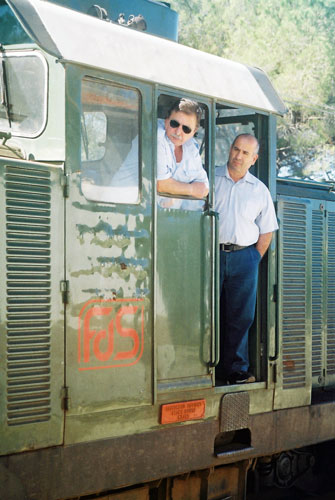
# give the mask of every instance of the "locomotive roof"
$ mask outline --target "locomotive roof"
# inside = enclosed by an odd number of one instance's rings
[[[42,0],[7,0],[7,2],[32,40],[45,51],[61,59],[106,70],[171,87],[220,99],[235,104],[253,107],[262,110],[279,114],[285,113],[286,108],[267,76],[262,70],[225,59],[161,38],[127,28]]]

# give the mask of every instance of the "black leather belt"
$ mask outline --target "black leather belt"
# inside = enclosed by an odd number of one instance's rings
[[[246,248],[251,245],[246,246],[242,246],[234,244],[220,244],[220,250],[223,251],[227,252],[236,251]]]

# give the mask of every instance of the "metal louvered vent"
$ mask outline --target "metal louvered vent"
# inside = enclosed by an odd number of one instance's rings
[[[323,345],[322,332],[323,326],[323,253],[324,229],[324,212],[320,210],[313,210],[312,215],[312,376],[321,376],[323,369],[323,355],[322,357]]]
[[[6,203],[6,273],[7,319],[6,323],[7,333],[7,422],[9,426],[39,422],[49,420],[51,411],[50,406],[50,286],[51,282],[50,261],[50,224],[51,190],[50,173],[46,171],[23,168],[19,166],[7,166],[5,177]]]
[[[328,275],[327,298],[327,375],[335,374],[335,212],[328,212],[328,254],[327,267]]]
[[[304,387],[306,378],[305,367],[305,361],[306,299],[306,205],[298,203],[285,202],[283,207],[282,234],[283,257],[282,268],[282,327],[283,371],[283,389]]]

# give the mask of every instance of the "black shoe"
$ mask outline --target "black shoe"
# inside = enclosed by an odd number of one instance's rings
[[[248,383],[252,383],[256,381],[255,376],[252,374],[248,372],[242,371],[238,371],[240,372],[234,372],[230,375],[227,378],[227,383],[231,385],[241,384]]]

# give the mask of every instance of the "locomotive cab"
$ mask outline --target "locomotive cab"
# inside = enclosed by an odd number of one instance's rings
[[[5,135],[2,148],[4,157],[15,156],[3,165],[9,177],[3,195],[15,205],[19,187],[23,192],[13,213],[20,212],[20,216],[9,215],[8,255],[15,246],[15,258],[11,257],[14,281],[9,281],[3,303],[14,309],[6,328],[15,336],[15,352],[25,351],[18,359],[47,366],[47,379],[37,377],[31,390],[41,395],[28,401],[23,391],[21,399],[13,396],[13,421],[31,424],[54,417],[57,438],[44,440],[43,434],[36,431],[34,446],[58,444],[62,441],[63,426],[62,411],[66,410],[67,420],[66,432],[71,441],[100,438],[112,432],[109,423],[89,429],[78,439],[84,418],[117,409],[132,408],[137,412],[148,406],[147,421],[155,421],[157,400],[169,400],[170,395],[189,398],[194,390],[210,390],[215,384],[215,369],[219,354],[219,315],[217,217],[214,211],[214,168],[226,161],[230,142],[235,134],[247,130],[256,134],[264,150],[256,172],[274,191],[272,175],[273,151],[268,139],[274,117],[261,107],[285,109],[266,78],[256,73],[264,88],[258,87],[259,110],[254,110],[240,89],[241,104],[233,104],[234,94],[222,99],[214,99],[206,92],[193,89],[192,67],[180,74],[179,90],[172,89],[169,83],[171,68],[155,70],[156,51],[150,52],[155,43],[170,43],[142,34],[127,32],[123,28],[53,4],[34,0],[23,5],[8,2],[30,37],[26,45],[7,45],[2,52],[2,92],[5,97],[1,118]],[[198,100],[204,112],[197,138],[210,183],[209,197],[195,209],[191,199],[179,210],[161,207],[157,201],[155,176],[157,120],[163,118],[169,105],[179,96]],[[274,254],[272,250],[269,261],[265,260],[259,310],[252,338],[252,358],[260,389],[268,383],[268,355],[272,340],[268,335],[269,309],[274,307],[268,296],[268,268],[274,268]],[[110,36],[114,30],[120,54],[110,49],[108,36],[99,51],[87,42],[75,47],[56,27],[52,17],[60,15],[59,23],[66,23],[81,40],[81,21],[88,34],[99,28]],[[139,35],[148,52],[145,63],[133,52]],[[157,84],[145,81],[150,56],[156,77]],[[184,59],[178,48],[170,45],[170,60]],[[39,182],[43,187],[46,204],[39,213]],[[30,367],[19,376],[20,386],[31,376]],[[258,84],[248,69],[244,75],[256,89]],[[30,22],[40,22],[41,31],[34,31]],[[26,190],[35,198],[25,206]],[[22,26],[17,39],[27,42]],[[30,243],[30,233],[36,233],[36,247]],[[25,331],[26,317],[31,322],[33,330]],[[27,278],[23,285],[19,276],[21,270]],[[64,400],[55,412],[59,396]],[[44,408],[44,413],[36,410],[35,404]],[[22,319],[22,325],[16,322],[16,314]],[[36,187],[29,186],[36,176]],[[35,344],[40,350],[38,356],[34,351]],[[16,377],[16,361],[12,367]]]

